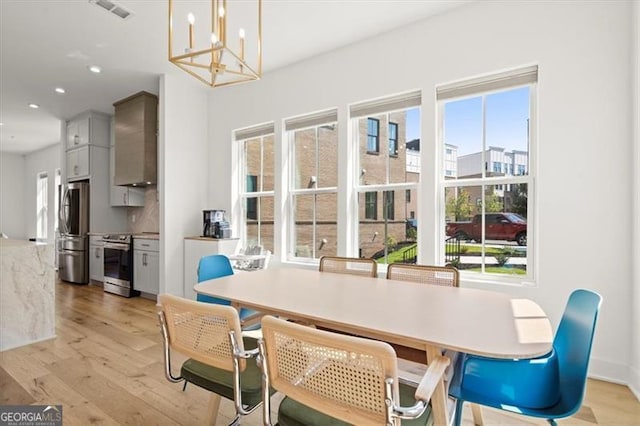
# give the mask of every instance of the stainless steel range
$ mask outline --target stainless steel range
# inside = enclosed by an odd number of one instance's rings
[[[112,234],[103,236],[104,246],[104,291],[127,297],[137,296],[140,293],[133,289],[133,261],[132,238],[130,234]]]

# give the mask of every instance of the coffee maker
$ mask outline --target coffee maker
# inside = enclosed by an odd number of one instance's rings
[[[203,210],[203,236],[211,238],[231,238],[231,229],[228,222],[224,218],[225,214],[225,210]]]

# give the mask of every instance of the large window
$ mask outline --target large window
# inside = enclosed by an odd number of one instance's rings
[[[290,253],[289,258],[317,259],[325,255],[336,255],[338,243],[337,221],[338,217],[337,207],[338,165],[338,139],[337,110],[331,110],[285,120],[285,130],[288,136],[291,165],[290,186],[289,190],[291,213],[291,220],[288,229]]]
[[[444,215],[442,223],[444,257],[446,262],[452,264],[465,273],[499,280],[507,277],[514,279],[533,278],[532,258],[533,212],[533,156],[535,140],[530,129],[535,129],[535,110],[537,66],[521,70],[439,88],[437,94],[440,112],[442,133],[440,139],[443,157],[450,160],[449,150],[456,150],[457,166],[456,175],[451,175],[445,160],[441,164],[440,182]]]
[[[36,238],[39,240],[47,240],[48,218],[48,174],[45,172],[41,172],[37,174],[36,203]]]
[[[419,91],[387,98],[355,104],[350,107],[354,138],[357,145],[358,154],[353,170],[357,170],[358,213],[358,255],[362,257],[373,258],[380,263],[415,262],[417,258],[417,222],[414,218],[418,200],[417,193],[420,171],[420,134],[419,129],[421,96]],[[371,155],[371,139],[372,123],[376,124],[378,144],[385,142],[386,146],[378,146],[378,155]],[[383,200],[379,205],[376,200]]]
[[[275,252],[274,241],[274,149],[273,124],[235,131],[235,138],[241,149],[239,150],[242,165],[241,174],[240,189],[243,208],[243,221],[240,225],[240,233],[244,247],[251,245],[260,245],[265,249]]]

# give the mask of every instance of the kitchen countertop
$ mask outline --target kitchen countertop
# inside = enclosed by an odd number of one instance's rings
[[[215,238],[211,237],[195,236],[190,236],[188,237],[184,237],[184,239],[189,240],[211,241],[230,240],[239,240],[239,238]]]

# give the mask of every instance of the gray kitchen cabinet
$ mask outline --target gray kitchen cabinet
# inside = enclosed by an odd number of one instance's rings
[[[69,121],[67,125],[67,141],[66,148],[70,149],[89,144],[89,137],[90,121],[89,117],[82,117]]]
[[[72,149],[87,145],[109,147],[109,133],[110,121],[109,117],[103,114],[91,111],[88,111],[75,117],[67,122],[66,149]]]
[[[104,253],[104,243],[101,235],[91,235],[89,241],[89,269],[90,279],[93,281],[104,282],[104,261],[103,257]]]
[[[157,295],[159,292],[159,240],[140,238],[134,238],[134,289],[148,294]]]
[[[66,158],[67,158],[66,165],[66,176],[68,181],[80,180],[81,179],[86,179],[90,177],[90,146],[82,146],[82,147],[70,150],[67,151]]]

